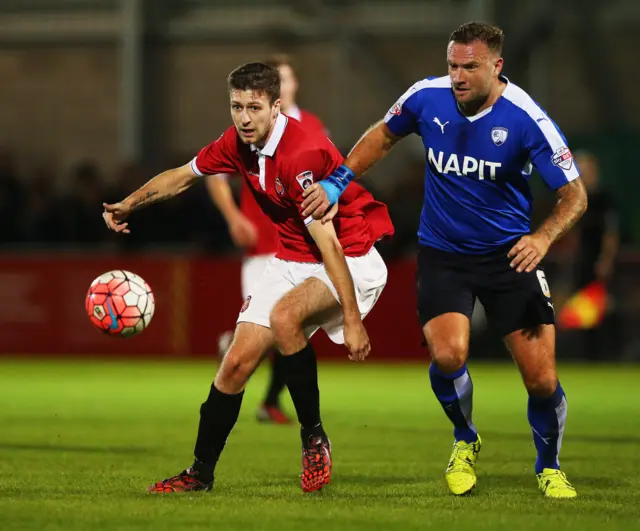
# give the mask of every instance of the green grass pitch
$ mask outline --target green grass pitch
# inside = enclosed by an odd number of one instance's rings
[[[458,499],[448,494],[443,477],[452,442],[450,426],[431,393],[426,365],[320,365],[324,423],[334,445],[334,482],[319,493],[305,496],[299,488],[300,454],[297,427],[258,425],[252,416],[265,384],[266,370],[260,369],[249,386],[239,421],[217,469],[215,490],[207,494],[157,496],[146,493],[146,485],[174,474],[190,463],[200,404],[205,397],[216,368],[215,363],[115,362],[33,362],[12,360],[0,361],[0,518],[2,529],[65,530],[295,530],[304,529],[355,530],[466,530],[557,529],[561,530],[640,529],[640,367],[562,365],[559,372],[568,396],[569,414],[561,462],[580,495],[576,501],[545,500],[537,491],[533,472],[534,450],[526,417],[526,394],[512,365],[470,365],[475,387],[475,422],[485,442],[478,464],[478,489],[470,496]]]

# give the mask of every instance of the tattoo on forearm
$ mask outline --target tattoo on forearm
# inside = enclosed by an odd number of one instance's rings
[[[151,198],[157,195],[158,195],[159,192],[157,191],[150,191],[146,193],[145,200],[149,201]]]
[[[154,191],[149,191],[143,196],[137,199],[132,202],[132,206],[135,207],[141,206],[152,203],[160,198],[156,196],[160,193],[156,190]]]
[[[567,233],[583,215],[587,207],[587,195],[581,179],[577,179],[558,189],[557,193],[558,201],[549,217],[543,223],[539,230],[539,232],[547,236],[550,242],[554,243]]]

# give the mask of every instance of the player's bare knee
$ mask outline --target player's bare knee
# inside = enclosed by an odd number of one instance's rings
[[[270,315],[270,326],[277,343],[284,341],[295,333],[300,327],[295,315],[283,304],[277,304],[273,309]]]
[[[231,348],[226,354],[220,369],[216,378],[216,386],[220,391],[228,393],[236,393],[243,389],[257,366],[257,362],[247,355]]]
[[[437,343],[433,345],[429,345],[431,357],[438,368],[444,372],[449,373],[455,372],[461,369],[466,361],[468,349],[466,344],[462,341],[446,341],[448,342]]]
[[[287,320],[289,316],[286,308],[278,304],[276,304],[272,310],[269,317],[270,325],[272,331],[275,335],[284,329],[286,329],[287,324]]]

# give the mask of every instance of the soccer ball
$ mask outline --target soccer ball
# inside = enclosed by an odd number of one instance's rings
[[[138,334],[148,326],[154,313],[155,305],[154,295],[150,287],[139,275],[123,270],[114,270],[101,275],[92,282],[85,299],[85,305],[87,313],[93,325],[108,335],[127,338]]]

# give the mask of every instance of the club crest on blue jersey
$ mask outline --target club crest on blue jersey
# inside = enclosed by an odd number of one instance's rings
[[[504,144],[508,137],[508,129],[503,127],[494,127],[491,131],[491,138],[493,142],[496,146],[500,146]]]

